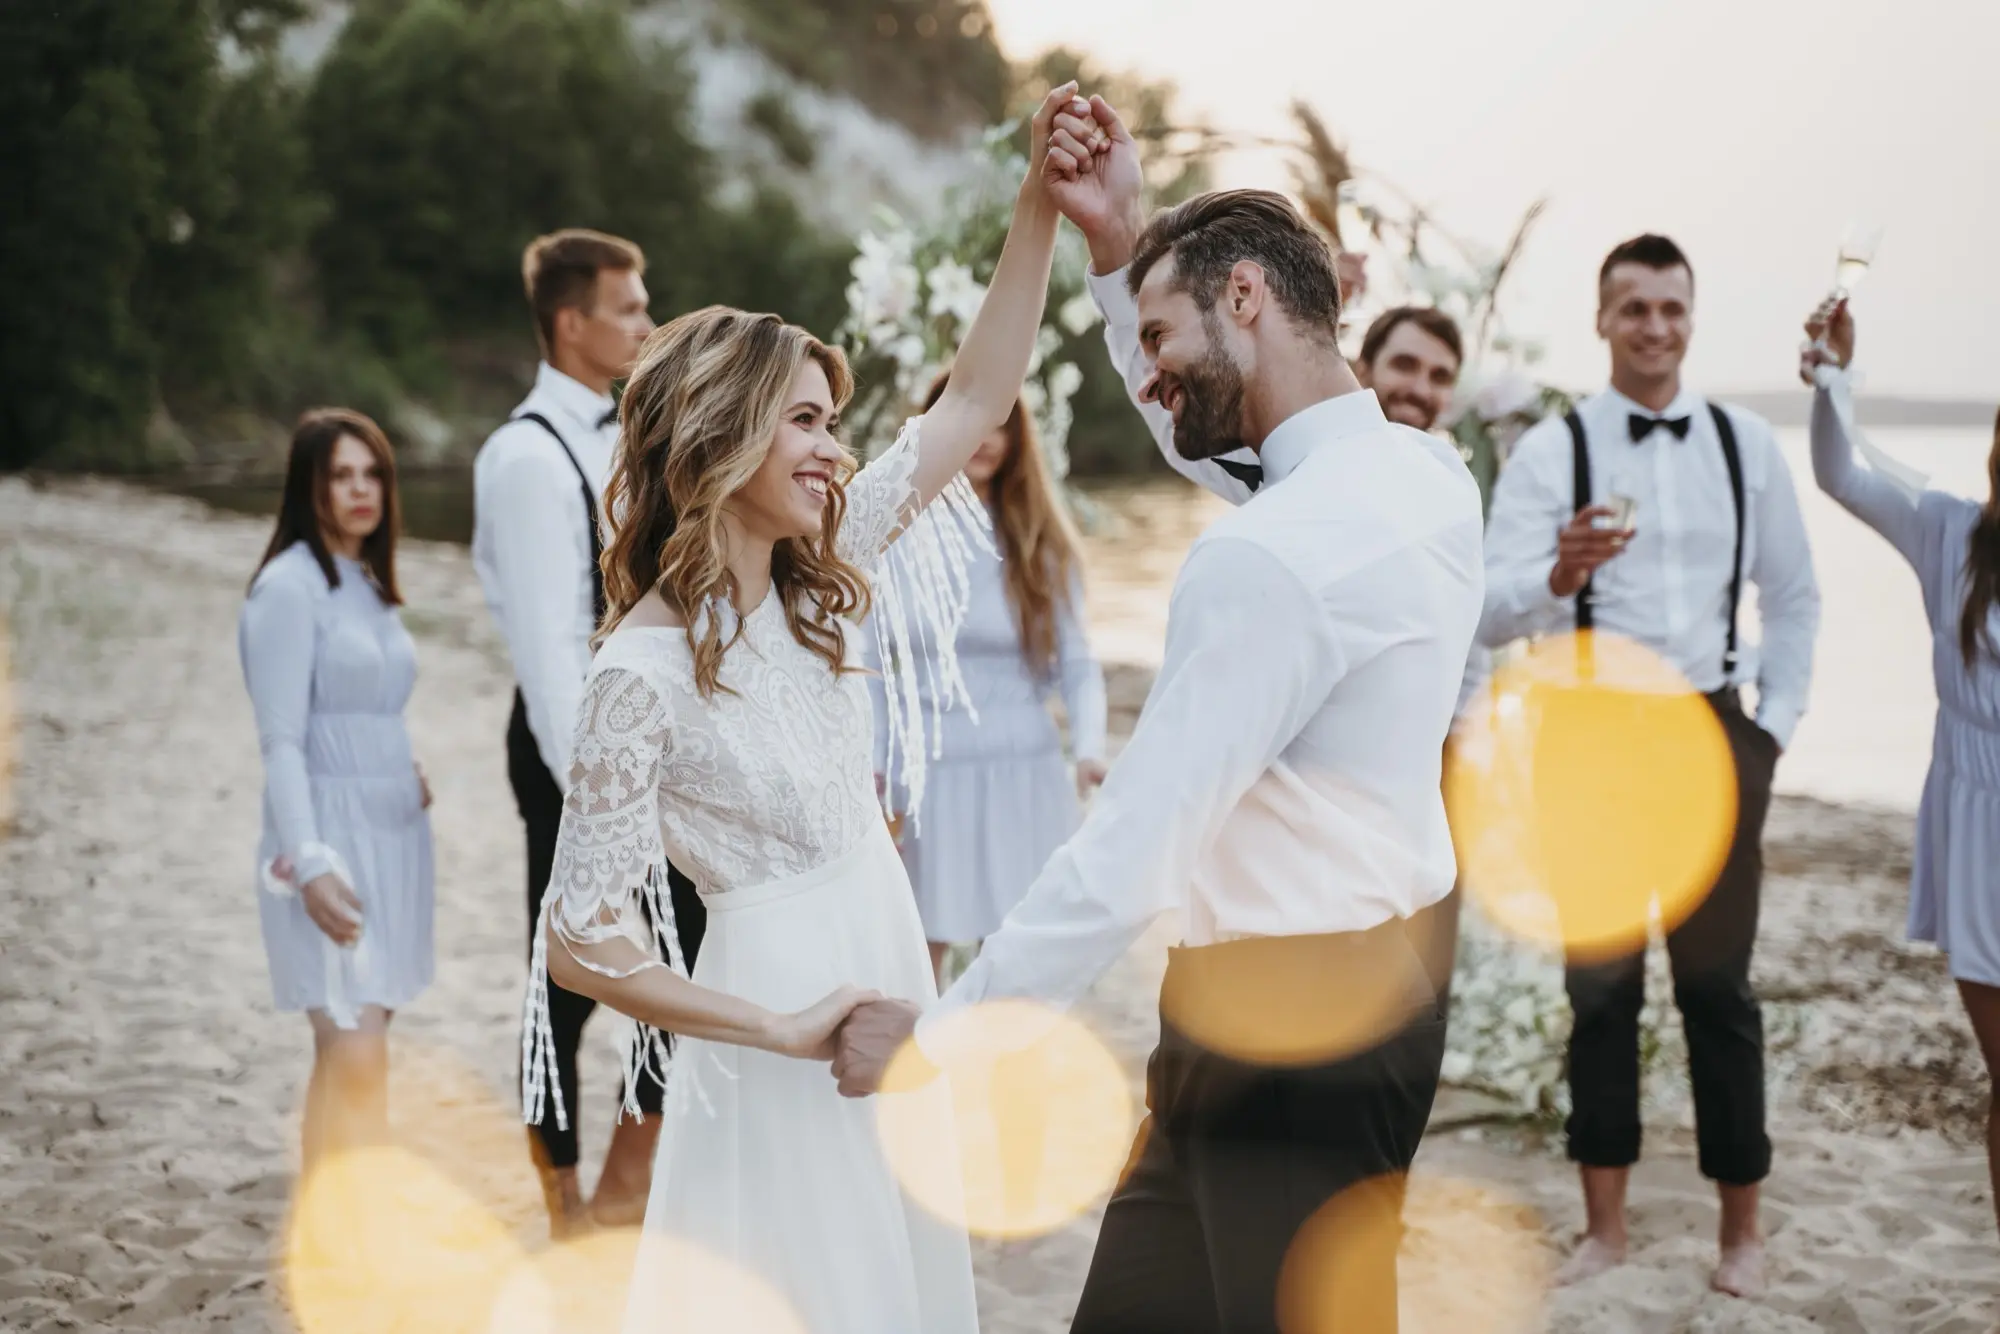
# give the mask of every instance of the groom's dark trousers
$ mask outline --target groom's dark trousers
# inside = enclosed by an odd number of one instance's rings
[[[1397,1328],[1396,1253],[1400,1238],[1404,1179],[1428,1120],[1443,1060],[1446,1023],[1435,983],[1440,964],[1429,945],[1453,899],[1408,921],[1393,921],[1366,932],[1247,940],[1171,952],[1163,994],[1161,1039],[1148,1065],[1147,1109],[1124,1179],[1109,1205],[1071,1334],[1394,1334]],[[1354,997],[1354,1008],[1384,1015],[1369,1035],[1314,1063],[1277,1065],[1248,1062],[1197,1042],[1170,1018],[1190,996],[1195,1004],[1229,979],[1277,975],[1324,978],[1326,990],[1312,1002],[1339,1012],[1348,1002],[1338,993],[1356,977],[1399,979],[1393,1004],[1378,995]],[[1272,1025],[1290,1020],[1273,1005]]]

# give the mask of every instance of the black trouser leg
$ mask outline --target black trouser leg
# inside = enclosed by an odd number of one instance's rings
[[[1727,697],[1711,698],[1730,744],[1738,785],[1738,821],[1726,863],[1709,895],[1666,938],[1687,1042],[1703,1174],[1727,1185],[1760,1181],[1769,1170],[1770,1146],[1766,1131],[1762,1015],[1749,978],[1758,914],[1761,879],[1761,837],[1769,805],[1776,744]],[[1644,1000],[1644,950],[1625,957],[1566,969],[1566,982],[1574,1017],[1568,1064],[1573,1109],[1567,1125],[1570,1158],[1586,1166],[1619,1167],[1638,1161],[1640,1143],[1639,1016]]]
[[[509,778],[526,831],[529,950],[552,872],[563,807],[563,793],[545,766],[527,723],[524,703],[517,691],[507,739]],[[552,1110],[547,1110],[536,1128],[553,1167],[575,1167],[579,1157],[577,1130],[580,1103],[578,1060],[582,1031],[597,1002],[550,982],[548,987],[551,1032],[559,1088],[570,1125],[560,1128]],[[692,882],[670,867],[669,878],[679,941],[691,969],[705,925],[705,915]],[[642,1075],[636,1097],[641,1110],[649,1115],[662,1109],[664,1090],[650,1071]]]
[[[1638,1161],[1641,1142],[1639,1044],[1639,1017],[1644,1001],[1644,952],[1599,963],[1567,967],[1564,981],[1574,1017],[1566,1064],[1572,1107],[1565,1126],[1569,1159],[1590,1167],[1626,1167]]]
[[[1739,795],[1738,823],[1725,866],[1712,892],[1667,939],[1676,997],[1686,1035],[1695,1108],[1700,1171],[1710,1179],[1729,1185],[1752,1185],[1768,1175],[1772,1153],[1767,1131],[1762,1010],[1749,980],[1761,898],[1761,838],[1769,806],[1777,743],[1730,702],[1717,706],[1735,761]]]
[[[1396,1327],[1396,1262],[1403,1184],[1434,1101],[1444,1048],[1444,1024],[1427,993],[1408,1024],[1368,1050],[1315,1066],[1257,1066],[1202,1048],[1163,1017],[1161,1042],[1148,1067],[1149,1118],[1129,1176],[1113,1196],[1072,1334],[1271,1334],[1283,1330],[1362,1334],[1393,1334]],[[1296,948],[1316,950],[1338,937],[1304,937]],[[1392,948],[1410,950],[1398,922]]]
[[[1157,1116],[1149,1116],[1140,1127],[1127,1172],[1108,1204],[1070,1334],[1216,1334],[1221,1329],[1203,1228],[1184,1170],[1167,1136],[1157,1133]],[[1155,1071],[1161,1055],[1156,1050],[1148,1069],[1148,1103],[1155,1102]]]

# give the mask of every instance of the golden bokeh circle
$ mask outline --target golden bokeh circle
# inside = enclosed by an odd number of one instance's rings
[[[518,1263],[495,1296],[483,1334],[748,1334],[806,1334],[806,1326],[776,1289],[744,1268],[670,1234],[627,1228],[598,1231],[550,1248]]]
[[[1485,1185],[1422,1174],[1381,1176],[1358,1183],[1323,1204],[1296,1233],[1281,1269],[1278,1297],[1280,1325],[1292,1334],[1398,1327],[1406,1334],[1525,1334],[1540,1327],[1551,1282],[1550,1253],[1540,1216]],[[1395,1291],[1373,1285],[1369,1275],[1385,1275],[1394,1264]]]
[[[1712,706],[1656,654],[1623,637],[1587,632],[1544,640],[1498,669],[1483,702],[1461,725],[1446,772],[1445,792],[1463,881],[1490,919],[1519,938],[1562,947],[1574,958],[1616,957],[1642,946],[1655,915],[1666,930],[1677,926],[1704,900],[1726,860],[1737,815],[1737,785],[1729,740]]]
[[[287,1226],[284,1281],[294,1318],[303,1334],[481,1333],[493,1295],[524,1252],[494,1213],[419,1156],[399,1148],[385,1147],[331,1154],[313,1168],[299,1188]]]
[[[1133,1102],[1126,1075],[1108,1049],[1079,1020],[1032,1002],[1010,998],[942,1014],[926,1032],[926,1046],[939,1055],[937,1069],[909,1042],[890,1063],[877,1104],[877,1128],[885,1154],[903,1189],[929,1212],[975,1234],[997,1237],[1034,1236],[1062,1226],[1086,1212],[1113,1187],[1125,1160],[1133,1127]]]
[[[1365,946],[1337,953],[1323,940],[1280,937],[1239,940],[1222,946],[1176,951],[1161,989],[1161,1019],[1203,1048],[1249,1064],[1280,1067],[1324,1064],[1373,1047],[1436,1004],[1427,951],[1438,943],[1417,935],[1429,929],[1434,915],[1426,914],[1412,931],[1410,949]]]

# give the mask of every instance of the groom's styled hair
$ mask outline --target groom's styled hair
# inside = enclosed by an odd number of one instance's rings
[[[1149,271],[1164,257],[1171,256],[1175,264],[1173,289],[1188,292],[1204,315],[1213,310],[1234,265],[1246,259],[1260,265],[1279,308],[1306,333],[1332,344],[1337,341],[1341,298],[1331,250],[1324,239],[1286,197],[1267,190],[1241,189],[1204,193],[1155,216],[1140,236],[1128,272],[1128,287],[1135,296]]]

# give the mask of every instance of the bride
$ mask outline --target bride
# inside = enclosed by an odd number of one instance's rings
[[[871,708],[853,641],[876,572],[887,662],[913,663],[921,639],[948,646],[963,608],[965,542],[983,540],[960,467],[1013,409],[1041,319],[1058,219],[1043,180],[1052,120],[1076,96],[1074,83],[1052,91],[1034,118],[1030,163],[990,290],[957,356],[947,392],[878,459],[858,472],[834,433],[853,384],[842,354],[776,317],[714,307],[679,318],[649,338],[622,400],[622,433],[606,504],[615,531],[603,558],[609,611],[583,702],[552,881],[535,949],[523,1042],[526,1116],[570,1115],[552,1078],[546,1000],[548,980],[615,1008],[640,1024],[627,1048],[628,1092],[640,1065],[666,1063],[666,1033],[678,1034],[645,1228],[628,1306],[627,1330],[682,1327],[719,1272],[746,1271],[814,1334],[972,1334],[977,1325],[966,1235],[902,1195],[877,1139],[875,1102],[841,1098],[827,1069],[837,1028],[854,1006],[879,994],[923,1003],[936,995],[912,892],[877,805],[872,775]],[[664,870],[669,858],[695,878],[709,913],[707,935],[691,980],[678,952]],[[912,681],[890,680],[896,731],[912,766],[923,761],[923,720]],[[921,1100],[948,1144],[949,1101],[938,1083],[893,1097]]]

